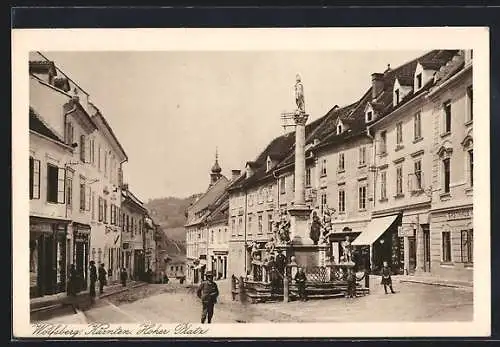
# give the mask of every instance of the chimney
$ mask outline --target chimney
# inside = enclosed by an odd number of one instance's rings
[[[372,76],[372,99],[376,99],[377,96],[381,93],[384,88],[384,79],[383,81],[384,74],[382,73],[373,73]]]
[[[241,170],[235,169],[234,169],[231,171],[232,175],[232,180],[234,180],[238,178],[241,174]]]

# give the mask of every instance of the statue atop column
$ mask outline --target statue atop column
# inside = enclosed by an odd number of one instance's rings
[[[304,88],[303,85],[301,81],[301,78],[299,74],[296,75],[295,93],[295,97],[297,108],[297,113],[304,114],[305,112]]]

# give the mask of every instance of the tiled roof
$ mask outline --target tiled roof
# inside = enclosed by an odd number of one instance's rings
[[[371,86],[357,102],[340,108],[336,106],[325,115],[306,126],[306,145],[310,145],[316,139],[321,142],[312,148],[320,148],[343,143],[355,137],[365,135],[366,129],[364,110],[369,101],[378,115],[378,120],[415,97],[429,90],[433,83],[432,80],[416,93],[410,93],[404,97],[398,105],[393,106],[393,89],[396,78],[403,85],[413,86],[414,74],[418,61],[425,67],[431,67],[437,69],[445,65],[457,54],[458,50],[433,50],[413,60],[393,69],[388,69],[381,75],[384,83],[383,90],[373,100]],[[266,171],[265,161],[270,154],[280,154],[281,160],[276,168],[282,168],[294,163],[294,147],[295,133],[291,132],[274,139],[259,156],[252,167],[258,166],[251,177],[247,178],[245,173],[231,185],[229,190],[242,188],[272,178],[274,170]],[[339,135],[336,134],[336,122],[339,118],[348,126],[348,130]],[[449,69],[449,73],[453,73],[454,69]]]
[[[29,109],[29,129],[60,143],[64,144],[64,141],[53,131],[52,131],[38,115],[31,106]]]
[[[229,184],[229,180],[225,176],[221,176],[213,185],[211,185],[205,193],[188,208],[189,214],[188,219],[185,224],[185,226],[189,226],[197,224],[203,222],[210,212],[209,207],[215,203],[220,197],[226,193],[226,189]],[[208,211],[204,213],[199,217],[195,216],[199,212],[203,211],[206,210]]]

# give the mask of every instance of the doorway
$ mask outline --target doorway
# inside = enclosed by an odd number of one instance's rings
[[[430,272],[431,266],[430,245],[431,243],[430,238],[430,234],[429,225],[427,224],[422,224],[421,227],[422,227],[423,239],[424,247],[423,251],[424,259],[424,272]]]
[[[412,274],[415,272],[416,266],[416,240],[415,236],[410,236],[408,237],[409,257],[409,265],[408,272]]]

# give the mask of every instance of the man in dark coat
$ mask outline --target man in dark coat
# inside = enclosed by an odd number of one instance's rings
[[[270,256],[269,260],[266,265],[267,269],[267,273],[269,274],[269,278],[271,287],[271,294],[275,294],[278,293],[279,289],[279,276],[277,272],[276,265],[276,263],[273,256]]]
[[[306,275],[302,267],[299,267],[294,279],[296,283],[298,291],[299,296],[299,300],[303,301],[307,301],[305,288],[306,286],[306,279],[307,281]]]
[[[98,278],[97,275],[97,270],[94,261],[90,261],[90,270],[89,268],[90,276],[89,274],[90,281],[90,285],[89,292],[91,300],[92,301],[95,299],[96,295],[96,290],[95,286]]]
[[[392,272],[391,268],[388,265],[387,261],[384,261],[383,263],[381,284],[384,286],[385,294],[388,294],[387,289],[387,287],[389,287],[392,294],[396,293],[395,292],[392,286],[392,280],[391,276]]]
[[[201,299],[202,303],[202,310],[201,323],[204,324],[208,317],[208,324],[211,323],[214,311],[214,306],[218,299],[219,291],[217,285],[213,280],[213,274],[209,271],[205,276],[206,280],[201,283],[197,290],[197,296]]]
[[[103,293],[103,289],[104,287],[107,283],[106,275],[107,273],[104,267],[104,263],[101,263],[99,268],[98,271],[99,287],[99,291],[101,295]]]
[[[123,267],[121,270],[120,275],[120,280],[123,287],[125,287],[128,278],[128,274],[126,268]]]

